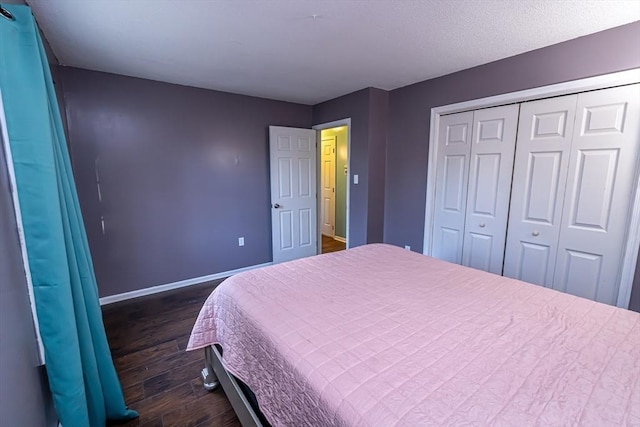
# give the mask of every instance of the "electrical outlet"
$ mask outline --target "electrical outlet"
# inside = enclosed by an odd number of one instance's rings
[[[245,243],[244,238],[245,237],[239,237],[238,240],[238,246],[244,246]]]
[[[403,247],[407,250],[411,250],[411,249],[410,245],[406,245]]]

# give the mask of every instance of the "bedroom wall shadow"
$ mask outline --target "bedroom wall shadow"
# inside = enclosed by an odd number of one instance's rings
[[[629,309],[640,313],[640,260],[636,263],[635,275],[630,300]]]
[[[189,87],[62,66],[59,71],[63,84],[75,178],[93,258],[101,297],[221,272],[271,261],[271,241],[268,130],[269,125],[311,128],[312,108],[308,106]],[[238,247],[239,236],[245,237],[245,247]],[[100,195],[96,183],[98,178],[100,182]],[[101,217],[106,231],[102,232]]]
[[[434,107],[537,87],[640,67],[640,22],[636,22],[508,58],[394,90],[390,92],[389,105],[390,110],[387,152],[384,227],[384,241],[398,246],[411,245],[412,249],[421,252],[423,247],[423,241],[430,118],[430,110]],[[636,277],[634,285],[634,296],[640,294],[640,278]]]

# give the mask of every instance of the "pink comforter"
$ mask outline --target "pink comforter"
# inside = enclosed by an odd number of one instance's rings
[[[216,342],[223,346],[225,367],[253,389],[264,415],[275,426],[503,425],[508,426],[539,425],[640,425],[640,314],[594,302],[540,287],[451,264],[387,245],[370,245],[346,251],[309,258],[242,273],[226,280],[208,298],[193,329],[188,349],[197,349]]]

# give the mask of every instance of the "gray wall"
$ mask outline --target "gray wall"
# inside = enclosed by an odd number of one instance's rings
[[[386,160],[389,108],[389,92],[373,87],[370,91],[369,126],[369,172],[368,219],[367,224],[368,236],[367,243],[373,243],[383,242],[384,222],[385,184]]]
[[[349,219],[349,246],[354,247],[368,243],[381,242],[383,237],[384,203],[385,150],[387,129],[388,103],[388,92],[374,88],[368,88],[313,106],[313,123],[316,125],[351,117],[350,184]],[[353,177],[356,173],[359,177],[359,184],[353,184]]]
[[[640,312],[640,260],[636,265],[635,275],[633,285],[630,301],[629,308],[630,309],[637,312]]]
[[[384,241],[396,245],[411,245],[412,249],[421,252],[423,243],[430,110],[434,107],[484,97],[640,67],[640,21],[551,46],[395,90],[390,93],[390,108],[387,156]],[[640,278],[636,277],[634,296],[640,293]]]
[[[348,129],[344,128],[341,132],[336,132],[337,137],[336,142],[336,167],[335,190],[335,235],[346,239],[347,189],[348,176],[345,172],[348,167]]]
[[[309,106],[262,99],[65,67],[58,70],[63,84],[75,178],[94,262],[100,295],[111,295],[268,262],[272,260],[270,212],[268,125],[310,128],[313,109]],[[96,184],[96,163],[101,186],[102,202],[99,202]],[[105,218],[105,235],[101,232],[100,216]],[[243,235],[246,246],[239,247],[237,241]]]
[[[56,419],[44,369],[38,366],[37,346],[30,306],[17,229],[11,196],[2,139],[0,134],[0,297],[0,423],[7,422],[16,426],[39,426],[56,425]]]
[[[350,245],[382,241],[422,251],[430,108],[436,106],[632,68],[640,66],[637,44],[640,37],[640,23],[634,23],[388,92],[370,87],[311,107],[63,67],[58,72],[64,91],[74,167],[102,296],[271,261],[269,208],[267,126],[271,124],[302,127],[351,117],[351,174],[359,174],[360,184],[350,186]],[[98,203],[94,165],[98,157],[103,200]],[[244,236],[248,244],[242,249],[236,246],[237,237]],[[99,217],[105,217],[106,234],[102,236]]]

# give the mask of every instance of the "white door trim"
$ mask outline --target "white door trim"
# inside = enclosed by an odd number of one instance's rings
[[[636,263],[638,258],[640,241],[640,166],[636,166],[635,188],[635,192],[632,203],[632,212],[628,228],[628,237],[626,246],[623,257],[623,261],[620,276],[620,283],[618,291],[618,296],[616,305],[619,307],[628,308],[629,306],[635,273]]]
[[[347,172],[346,205],[346,231],[345,229],[346,241],[345,243],[348,250],[349,246],[350,214],[350,197],[351,175],[351,118],[346,118],[313,126],[311,127],[319,133],[322,130],[333,128],[341,126],[347,126]],[[320,221],[318,221],[318,253],[321,253],[321,246],[322,242],[321,233]],[[321,193],[320,182],[317,178],[317,192],[318,198]],[[318,144],[317,151],[318,162],[320,162],[320,144]],[[320,169],[318,166],[317,172],[319,175]],[[317,140],[320,141],[319,134]]]
[[[318,179],[320,179],[321,192],[318,196],[320,202],[317,209],[320,222],[320,226],[322,235],[335,238],[336,214],[336,175],[337,167],[336,163],[337,157],[337,136],[325,137],[320,136],[316,138],[319,142],[320,154],[321,158],[319,160]],[[332,201],[333,207],[331,211],[325,211],[324,206],[324,202],[328,196]],[[324,147],[325,141],[333,146],[331,154],[327,156],[324,151]],[[327,196],[324,194],[327,187],[327,179],[332,180],[332,192]],[[327,174],[325,170],[326,162],[326,157],[331,158],[331,171]]]
[[[535,88],[431,108],[427,181],[423,251],[424,255],[430,255],[432,248],[432,231],[434,214],[435,188],[438,128],[440,119],[442,115],[472,110],[570,94],[636,83],[640,83],[640,68]],[[640,240],[640,172],[637,172],[633,201],[632,215],[628,227],[628,236],[622,267],[617,303],[618,307],[628,308],[629,304]]]

